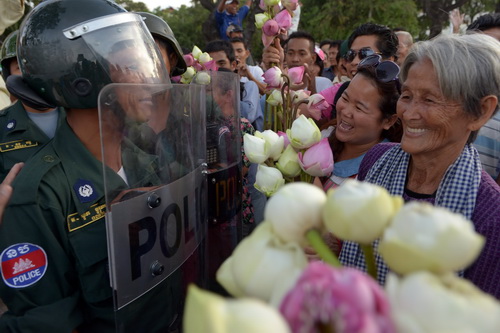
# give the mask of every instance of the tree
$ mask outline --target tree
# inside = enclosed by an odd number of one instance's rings
[[[388,2],[384,0],[378,0],[366,1],[360,0],[347,2],[342,0],[325,1],[319,0],[302,0],[303,4],[299,29],[307,31],[313,35],[318,41],[324,39],[346,39],[356,27],[364,23],[371,22],[386,25],[393,28],[398,27],[403,27],[413,34],[418,33],[417,9],[413,0],[396,0]]]

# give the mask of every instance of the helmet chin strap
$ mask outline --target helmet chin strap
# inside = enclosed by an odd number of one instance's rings
[[[55,108],[56,106],[49,103],[43,99],[32,90],[23,79],[21,75],[10,75],[6,81],[6,86],[9,92],[14,96],[20,100],[24,104],[32,108],[39,110],[43,110]]]

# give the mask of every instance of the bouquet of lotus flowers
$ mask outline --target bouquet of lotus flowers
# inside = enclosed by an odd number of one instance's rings
[[[318,94],[311,96],[309,92],[302,90],[294,92],[292,88],[295,85],[302,85],[304,73],[304,66],[300,66],[288,69],[283,73],[275,63],[263,75],[264,81],[267,85],[266,90],[266,106],[264,112],[264,129],[271,129],[275,132],[281,131],[283,132],[290,128],[292,123],[296,117],[298,107],[303,103],[308,103],[308,109],[314,119],[319,120],[322,112],[329,106],[322,96]],[[281,10],[279,6],[279,0],[260,0],[260,7],[264,12],[255,16],[256,22],[256,27],[262,31],[262,41],[265,47],[269,46],[280,34],[285,34],[292,24],[292,18],[290,10],[288,8],[297,6],[298,0],[290,0],[282,1],[284,8]]]
[[[250,236],[244,239],[217,272],[217,280],[235,299],[226,299],[192,286],[188,294],[185,315],[185,332],[269,332],[406,333],[469,332],[494,333],[500,332],[500,304],[495,298],[482,292],[469,281],[459,277],[455,273],[468,267],[479,254],[484,244],[484,238],[475,232],[472,223],[461,215],[421,202],[413,202],[403,205],[403,198],[390,195],[384,188],[369,183],[350,180],[326,194],[319,188],[307,183],[298,182],[285,185],[270,198],[265,209],[265,219]],[[379,252],[393,273],[389,273],[385,290],[370,276],[357,269],[343,267],[323,241],[322,234],[325,230],[344,240],[355,241],[367,247],[379,238]],[[306,246],[312,246],[323,260],[309,261],[304,252]],[[373,256],[373,249],[365,251],[367,266]],[[377,272],[368,267],[368,271],[375,276]]]
[[[244,148],[246,155],[251,162],[259,164],[256,176],[255,188],[269,197],[285,184],[299,178],[303,181],[310,182],[316,177],[329,176],[334,169],[333,155],[327,138],[322,138],[319,129],[312,119],[300,115],[286,132],[275,132],[271,130],[256,131],[254,135],[244,134]]]
[[[207,52],[203,52],[195,45],[191,53],[183,56],[186,63],[188,67],[184,73],[180,76],[171,77],[173,82],[178,83],[188,84],[192,82],[199,84],[210,84],[210,76],[202,71],[216,71],[217,69],[215,62],[210,56]]]

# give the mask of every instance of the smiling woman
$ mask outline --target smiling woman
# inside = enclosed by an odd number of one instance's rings
[[[477,151],[472,145],[478,131],[498,110],[498,100],[500,96],[500,46],[494,38],[480,34],[457,36],[443,36],[429,41],[417,43],[412,49],[401,69],[402,93],[397,105],[397,113],[403,124],[403,136],[400,144],[383,144],[375,146],[365,156],[359,170],[359,179],[383,186],[393,195],[402,195],[405,201],[424,201],[462,215],[473,222],[476,231],[484,236],[486,243],[477,261],[461,274],[487,293],[500,298],[500,263],[498,259],[500,227],[500,188],[482,168]],[[364,264],[363,254],[355,243],[345,242],[339,259],[345,264],[362,268]],[[388,270],[381,258],[377,259],[379,282],[383,283]]]

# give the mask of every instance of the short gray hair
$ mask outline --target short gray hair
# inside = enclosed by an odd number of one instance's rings
[[[481,115],[480,101],[484,96],[493,95],[500,99],[500,42],[489,36],[480,33],[465,35],[449,35],[439,36],[429,41],[417,42],[412,48],[402,66],[400,77],[401,81],[404,82],[412,65],[425,59],[429,59],[432,63],[438,79],[441,92],[445,98],[453,101],[460,102],[466,112],[476,118]],[[498,103],[495,112],[498,112]]]

